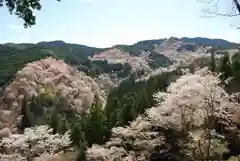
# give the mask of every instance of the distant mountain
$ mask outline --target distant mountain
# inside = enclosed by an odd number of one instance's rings
[[[148,40],[140,41],[132,45],[119,45],[113,46],[116,48],[124,52],[128,52],[134,55],[138,55],[142,52],[140,51],[152,51],[154,49],[154,45],[156,44],[160,44],[165,40],[167,39],[155,39],[153,40]]]
[[[97,48],[84,45],[67,43],[61,40],[51,41],[43,41],[36,44],[26,43],[14,44],[16,43],[8,43],[0,45],[0,85],[2,85],[9,81],[14,76],[16,72],[23,67],[26,63],[50,56],[60,59],[62,59],[69,64],[94,75],[104,73],[106,72],[110,74],[115,72],[122,76],[127,76],[130,70],[133,66],[136,67],[145,68],[149,70],[149,68],[153,70],[160,67],[166,67],[173,63],[171,59],[178,55],[186,55],[185,52],[198,53],[198,49],[203,45],[207,46],[220,47],[220,49],[236,49],[239,44],[220,39],[200,38],[202,37],[190,38],[184,37],[179,39],[174,37],[167,39],[157,39],[140,41],[132,45],[116,45],[110,48]],[[101,58],[96,61],[92,61],[92,58],[96,55]],[[112,62],[109,65],[108,61]]]
[[[224,50],[231,49],[236,49],[239,45],[238,43],[230,42],[226,40],[220,39],[214,39],[198,37],[193,38],[183,37],[181,38],[171,37],[168,39],[157,39],[140,41],[132,45],[119,45],[113,46],[116,48],[124,52],[128,52],[135,55],[140,55],[138,54],[142,51],[153,51],[154,47],[161,44],[167,40],[168,40],[169,43],[180,41],[184,43],[184,46],[181,46],[181,48],[190,48],[194,49],[197,46],[210,46]],[[191,43],[195,43],[195,47],[193,44]]]
[[[104,51],[105,49],[94,48],[82,45],[73,44],[69,44],[62,41],[54,41],[52,42],[42,42],[35,44],[19,44],[9,43],[0,45],[0,86],[4,85],[12,79],[16,72],[25,66],[29,62],[35,61],[50,56],[54,57],[58,59],[62,59],[66,62],[74,66],[82,65],[89,66],[89,62],[88,57],[97,53]]]
[[[57,40],[55,41],[48,41],[50,42],[43,41],[36,44],[38,45],[51,46],[60,46],[68,44],[61,40]]]
[[[18,44],[12,43],[4,43],[6,44],[2,44],[6,47],[13,48],[17,49],[22,50],[26,49],[35,45],[36,44],[26,43],[22,43]]]
[[[226,41],[228,40],[218,39],[212,39],[208,38],[198,37],[192,38],[184,37],[180,39],[184,42],[188,42],[195,43],[201,45],[210,46],[221,49],[236,49],[239,45],[239,44],[232,42]]]

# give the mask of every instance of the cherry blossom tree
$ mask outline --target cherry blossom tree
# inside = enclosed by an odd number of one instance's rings
[[[158,103],[156,106],[146,111],[145,115],[140,116],[128,126],[124,127],[117,127],[112,129],[112,136],[111,140],[102,146],[94,145],[87,150],[87,157],[89,161],[98,160],[125,160],[132,161],[136,160],[141,161],[150,160],[155,155],[158,159],[167,160],[174,157],[177,160],[207,160],[212,159],[221,160],[224,153],[228,151],[224,136],[218,133],[214,128],[215,124],[219,118],[230,120],[233,113],[239,110],[240,105],[236,102],[230,100],[231,96],[220,86],[220,81],[218,76],[212,73],[206,68],[196,72],[193,74],[187,74],[181,77],[169,86],[166,93],[160,92],[153,95]]]
[[[53,134],[51,129],[47,126],[35,126],[37,127],[30,128],[26,128],[23,134],[13,134],[9,137],[2,138],[1,142],[0,143],[1,150],[0,159],[2,161],[6,160],[7,161],[11,160],[14,161],[25,161],[31,159],[47,154],[52,155],[64,150],[70,147],[71,142],[69,132],[64,133],[66,134],[61,135],[57,133]]]

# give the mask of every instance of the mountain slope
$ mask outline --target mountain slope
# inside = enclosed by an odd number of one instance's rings
[[[50,45],[55,43],[49,42],[45,42],[47,43],[31,44],[6,44],[0,45],[0,84],[1,86],[7,83],[14,76],[16,72],[22,68],[23,68],[26,63],[30,62],[51,56],[52,56],[58,59],[62,59],[66,62],[72,65],[88,64],[87,63],[89,60],[88,61],[87,57],[93,55],[93,54],[104,50],[104,49],[95,48],[82,45],[70,44],[52,45]]]
[[[148,40],[140,41],[132,45],[117,45],[114,47],[124,52],[128,52],[134,55],[138,55],[142,52],[140,51],[152,51],[154,49],[154,45],[156,44],[160,44],[166,39],[157,39],[153,40]]]
[[[180,39],[183,40],[181,41],[195,43],[200,45],[201,43],[201,45],[210,46],[217,48],[224,49],[235,49],[237,48],[239,44],[227,41],[228,40],[218,39],[212,39],[200,37],[190,38],[184,37]]]
[[[188,159],[192,151],[196,154],[193,146],[188,143],[202,147],[207,147],[204,142],[209,142],[209,131],[206,132],[207,136],[202,145],[200,146],[201,140],[196,140],[195,133],[206,129],[206,125],[210,125],[209,130],[213,129],[212,121],[206,122],[205,118],[211,118],[205,110],[210,111],[215,108],[223,113],[211,115],[221,120],[224,115],[231,117],[229,111],[240,107],[239,103],[233,101],[219,85],[220,80],[205,69],[182,77],[186,71],[182,66],[204,56],[207,48],[194,42],[185,42],[175,37],[163,40],[150,40],[142,41],[132,45],[123,45],[107,49],[94,48],[82,45],[69,44],[62,41],[42,42],[35,44],[9,44],[1,46],[2,70],[8,76],[6,80],[10,82],[0,94],[0,136],[9,136],[11,146],[1,148],[1,153],[10,155],[14,152],[21,156],[28,157],[30,161],[42,153],[29,157],[30,153],[38,146],[19,146],[19,144],[27,145],[21,139],[13,140],[17,136],[21,138],[20,134],[24,129],[38,125],[50,125],[53,129],[53,133],[57,132],[62,133],[71,130],[72,149],[63,149],[63,153],[74,150],[79,151],[80,157],[84,157],[88,160],[137,160],[141,161],[158,159],[163,160],[207,160],[205,159]],[[107,81],[104,77],[111,79],[113,75],[119,87],[106,91]],[[90,69],[95,74],[90,77],[86,75]],[[181,121],[183,114],[186,119],[182,125]],[[239,63],[234,61],[235,67],[239,69]],[[53,136],[48,136],[53,140],[61,141]],[[155,67],[150,65],[151,61],[157,63]],[[148,77],[140,80],[135,77],[143,78],[146,74]],[[46,152],[46,148],[42,146],[42,152]],[[169,61],[169,64],[164,64],[164,61]],[[52,154],[58,153],[47,150]],[[51,56],[56,58],[44,58]],[[212,101],[212,95],[216,100]],[[211,106],[207,101],[211,100]],[[143,113],[142,117],[136,117]],[[123,126],[118,128],[112,127]],[[39,136],[34,138],[39,139]]]
[[[145,66],[149,66],[147,68],[154,70],[161,67],[166,67],[172,64],[172,55],[187,55],[182,50],[192,52],[188,52],[190,55],[196,52],[201,45],[210,46],[216,47],[221,46],[222,49],[236,49],[238,44],[219,39],[198,38],[190,38],[184,37],[180,39],[177,38],[148,40],[140,41],[132,45],[117,45],[112,48],[99,48],[91,47],[83,45],[66,43],[66,42],[60,40],[47,42],[40,42],[36,44],[32,44],[22,43],[21,44],[7,43],[0,46],[0,84],[1,86],[7,83],[15,75],[16,71],[20,70],[26,63],[50,56],[52,56],[58,59],[63,59],[67,63],[78,68],[83,71],[92,76],[96,76],[105,73],[112,74],[112,71],[120,73],[118,76],[125,77],[130,74],[131,68],[128,63],[124,66],[119,64],[117,65],[118,71],[116,71],[116,66],[105,62],[109,60],[93,61],[88,58],[97,55],[101,55],[101,53],[107,53],[111,55],[118,54],[122,55],[123,54],[132,58],[133,62],[136,61],[144,62]],[[111,49],[119,49],[114,53],[108,53]],[[176,48],[172,42],[176,42],[177,46]],[[164,49],[160,46],[165,44]],[[114,60],[119,61],[117,57]],[[169,46],[171,49],[170,51]]]
[[[22,107],[28,108],[24,101],[30,102],[38,96],[44,96],[40,100],[47,98],[49,101],[53,98],[57,98],[61,100],[65,100],[66,104],[62,103],[63,107],[62,112],[71,110],[74,114],[81,114],[85,112],[91,106],[94,101],[95,95],[97,95],[102,105],[106,104],[105,103],[105,93],[99,86],[94,79],[86,75],[82,72],[75,71],[73,68],[62,61],[49,57],[50,58],[43,59],[29,63],[23,68],[17,72],[16,77],[5,89],[1,97],[2,102],[0,102],[0,106],[2,111],[0,111],[0,123],[7,123],[12,132],[16,130],[17,120],[21,115]],[[45,113],[49,113],[52,111],[46,111],[44,107],[40,108],[40,104],[35,102],[38,107],[31,107],[31,109],[36,108],[37,111],[28,111],[34,113],[34,119],[28,119],[28,124],[35,119],[37,124],[39,123],[37,119],[43,119]],[[61,105],[58,105],[58,110],[60,110]],[[10,114],[6,117],[6,113]]]

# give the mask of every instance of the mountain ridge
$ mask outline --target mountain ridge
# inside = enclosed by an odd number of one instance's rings
[[[173,37],[166,38],[152,39],[140,40],[132,44],[117,44],[107,47],[97,47],[89,45],[87,45],[79,43],[69,43],[63,40],[58,40],[44,41],[40,41],[36,43],[14,43],[12,42],[2,43],[2,45],[7,45],[7,46],[12,44],[19,45],[47,45],[45,44],[61,45],[68,44],[73,45],[77,45],[89,47],[93,48],[106,49],[113,48],[117,46],[123,46],[121,45],[128,46],[132,46],[141,43],[155,44],[155,43],[164,41],[165,40],[172,38],[175,38],[185,42],[194,42],[198,44],[218,44],[218,45],[225,44],[233,44],[238,45],[239,43],[227,40],[220,38],[212,38],[196,36],[197,37],[180,37],[180,38],[172,36]],[[205,40],[205,43],[201,43],[204,42]]]
[[[147,70],[147,71],[169,66],[177,59],[182,59],[182,56],[196,54],[200,53],[196,49],[203,48],[202,45],[208,46],[214,45],[214,47],[224,44],[223,50],[228,49],[237,49],[238,45],[237,43],[233,43],[222,39],[211,39],[198,37],[194,38],[189,38],[185,37],[181,38],[172,37],[167,39],[161,39],[143,40],[131,45],[117,45],[107,48],[99,48],[87,46],[85,45],[68,43],[62,40],[48,41],[42,41],[35,44],[27,43],[10,43],[0,44],[0,85],[3,85],[13,78],[16,72],[25,66],[27,63],[47,57],[52,56],[58,59],[62,59],[67,63],[93,76],[105,73],[112,74],[117,74],[118,77],[125,77],[130,74],[131,68],[135,68],[139,69],[143,68]],[[93,61],[92,58],[96,55],[102,55],[104,57]],[[111,49],[117,49],[113,53]]]

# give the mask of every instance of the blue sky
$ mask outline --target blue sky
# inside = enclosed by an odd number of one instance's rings
[[[11,42],[21,43],[22,42],[31,42],[35,43],[40,41],[63,40],[70,43],[76,43],[99,47],[105,47],[117,44],[132,44],[140,40],[150,39],[167,38],[172,36],[179,37],[187,36],[188,37],[197,37],[197,36],[213,38],[221,38],[236,42],[240,42],[240,31],[231,26],[231,24],[237,25],[235,19],[223,17],[211,18],[201,18],[204,14],[200,11],[206,7],[206,4],[200,3],[195,0],[64,0],[60,3],[53,0],[41,0],[43,5],[42,11],[36,13],[37,17],[37,24],[30,28],[24,29],[22,20],[10,15],[5,8],[0,8],[0,17],[1,21],[0,30],[0,43]],[[220,7],[223,11],[228,9],[232,5],[224,0]]]

